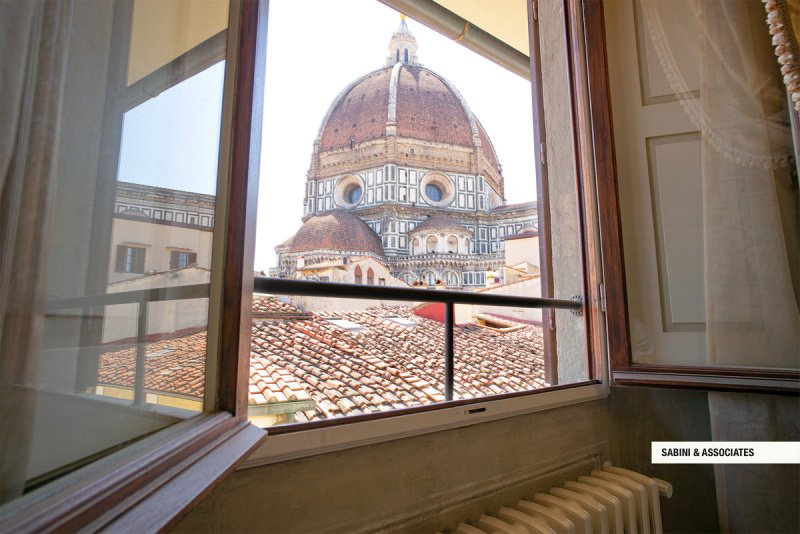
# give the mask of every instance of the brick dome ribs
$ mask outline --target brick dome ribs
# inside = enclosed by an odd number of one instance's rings
[[[389,102],[389,92],[391,72],[391,67],[374,72],[362,78],[342,94],[330,113],[321,133],[320,140],[320,150],[327,150],[348,147],[351,139],[357,143],[384,136]]]
[[[405,67],[400,69],[397,91],[397,136],[467,146],[474,146],[472,131],[468,114],[460,100],[441,78],[427,69],[419,67],[413,68]]]
[[[311,252],[317,250],[342,251],[353,253],[371,253],[380,257],[385,254],[379,237],[358,217],[348,212],[341,210],[335,210],[311,218],[303,224],[293,239],[290,248],[291,253]]]

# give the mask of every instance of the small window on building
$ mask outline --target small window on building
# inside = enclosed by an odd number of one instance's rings
[[[407,64],[408,64],[409,61],[408,48],[404,49],[404,63]]]
[[[116,268],[116,272],[144,274],[146,249],[141,247],[134,247],[123,245],[117,246]]]
[[[429,236],[427,239],[426,246],[426,252],[428,253],[432,253],[436,252],[437,244],[438,246],[438,241],[437,237],[433,236]]]
[[[362,271],[360,266],[356,266],[355,270],[354,271],[354,283],[357,284],[361,284],[362,282]]]
[[[454,254],[458,252],[458,241],[456,237],[454,236],[450,236],[447,241],[447,245],[448,253],[450,254]]]
[[[367,281],[368,285],[375,285],[374,276],[374,272],[372,268],[370,267],[367,272]]]
[[[171,270],[184,268],[197,263],[197,254],[193,252],[181,251],[171,251],[170,256],[170,268]]]

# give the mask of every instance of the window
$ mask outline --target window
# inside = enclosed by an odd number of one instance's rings
[[[626,11],[609,4],[604,11],[606,24],[627,29],[639,22],[664,29],[634,37],[609,31],[610,51],[632,44],[646,50],[659,50],[659,62],[641,58],[633,63],[620,54],[608,53],[615,146],[641,147],[633,151],[616,150],[620,216],[626,260],[625,273],[626,301],[617,305],[629,314],[630,337],[612,361],[616,382],[653,384],[681,382],[695,387],[796,388],[800,365],[798,307],[800,300],[800,260],[796,243],[800,242],[800,217],[794,207],[798,205],[797,109],[792,109],[780,65],[774,58],[779,37],[770,35],[772,29],[764,24],[765,10],[740,2],[725,7],[726,31],[721,31],[712,23],[723,15],[721,6],[708,4],[701,14],[688,9],[676,11],[659,4],[641,3]],[[641,79],[641,100],[624,99],[624,91]],[[665,122],[646,113],[657,105],[670,120]],[[770,11],[771,24],[792,26],[780,18],[780,11]],[[665,84],[658,90],[650,72],[665,77]],[[639,235],[633,228],[650,228],[649,236]],[[623,78],[616,73],[623,64],[630,74]],[[646,200],[649,209],[638,211],[639,203]],[[755,73],[741,78],[741,72]]]
[[[433,184],[428,184],[425,189],[426,196],[431,200],[435,202],[438,202],[442,200],[442,191],[437,185]]]
[[[578,382],[599,376],[598,372],[592,372],[586,368],[587,353],[591,356],[593,363],[595,356],[600,354],[597,345],[589,347],[586,334],[584,328],[592,321],[596,321],[600,317],[597,307],[590,308],[590,303],[600,302],[592,299],[596,296],[597,290],[594,286],[595,277],[586,282],[590,294],[585,295],[587,305],[584,309],[584,316],[572,315],[567,310],[557,310],[552,313],[545,313],[542,321],[550,320],[549,316],[556,318],[559,325],[560,339],[545,339],[545,343],[559,343],[560,348],[562,343],[564,350],[559,352],[560,357],[564,359],[558,363],[567,363],[570,365],[560,365],[563,379],[558,382],[564,384]],[[582,294],[584,290],[584,272],[580,271],[583,264],[581,258],[581,236],[580,232],[569,235],[562,233],[558,237],[569,244],[569,257],[559,258],[560,267],[564,267],[558,275],[562,278],[557,278],[558,285],[554,287],[543,287],[542,291],[547,297],[562,296],[569,294]],[[583,191],[577,191],[574,184],[584,182],[575,179],[574,168],[567,169],[563,167],[556,170],[551,170],[551,180],[560,184],[573,184],[571,189],[567,186],[557,192],[560,196],[554,200],[559,206],[563,203],[569,205],[573,211],[567,214],[556,213],[556,217],[566,220],[564,227],[575,227],[572,223],[576,220],[585,221],[588,226],[597,222],[590,216],[583,213],[584,206],[579,200]],[[436,208],[436,213],[441,208],[448,208],[447,201],[456,187],[452,184],[453,179],[457,176],[457,172],[446,173],[439,173],[435,182],[430,178],[431,170],[420,169],[419,173],[421,180],[419,191],[425,200],[430,200],[439,204],[428,204]],[[472,276],[462,278],[465,284],[470,280],[473,289],[485,283],[485,271],[501,273],[503,266],[499,259],[487,257],[487,247],[492,246],[493,250],[497,251],[497,242],[495,241],[490,244],[483,226],[484,238],[479,240],[480,244],[481,257],[472,259],[475,264],[471,266]],[[477,210],[488,212],[493,207],[504,208],[496,212],[501,212],[507,208],[506,193],[501,190],[502,183],[498,183],[497,175],[487,173],[487,179],[482,176],[477,176],[479,184],[477,188],[484,192],[480,197],[480,204]],[[425,281],[430,286],[440,286],[452,283],[457,284],[461,283],[460,273],[423,265],[415,266],[413,275]],[[550,127],[555,130],[554,139],[548,147],[548,151],[554,151],[561,156],[565,156],[564,161],[572,161],[573,155],[563,138],[559,138],[556,134],[561,130],[568,138],[574,133],[569,126],[571,126],[570,117],[557,117],[553,116]],[[423,233],[419,246],[427,251],[432,251],[438,248],[439,242],[437,236],[441,234],[443,250],[447,250],[447,243],[445,239],[449,232],[455,230],[449,227],[435,230],[436,234],[432,236],[433,231]],[[479,223],[489,225],[493,225],[518,220],[510,216],[507,221],[483,220],[476,217],[466,222],[466,227],[475,226]],[[549,79],[550,87],[569,87],[568,80]],[[386,191],[379,190],[380,196],[376,199],[377,207],[386,199],[392,198]],[[387,236],[377,233],[377,243],[391,243]],[[547,218],[542,210],[534,217],[530,214],[524,215],[531,218],[531,223],[537,216],[540,221]],[[338,259],[336,255],[332,254],[325,260],[334,265]],[[552,199],[542,198],[537,200],[541,206],[546,206]],[[569,104],[570,95],[563,92],[560,96],[564,99],[564,103]],[[467,204],[472,211],[474,204],[474,196],[470,196]],[[384,134],[378,133],[375,137],[371,137],[370,142],[379,143],[378,138]],[[423,312],[433,316],[438,313],[435,309],[428,309]],[[535,158],[528,158],[531,160],[542,161],[543,155],[537,152]],[[278,285],[273,286],[271,281],[264,283],[263,288],[276,287],[282,287]],[[357,289],[350,289],[363,297],[367,299],[367,293],[360,293]],[[393,176],[395,171],[393,165],[389,165],[389,175]],[[309,302],[312,295],[302,295],[304,302]],[[352,314],[351,319],[358,312],[347,312],[343,310],[341,315]],[[543,85],[540,79],[536,85],[538,92]],[[330,155],[334,154],[336,147],[330,146]],[[417,55],[413,52],[409,58],[412,62]],[[490,207],[485,200],[487,196],[491,198]],[[346,101],[346,94],[342,101],[342,110]],[[432,130],[441,126],[430,124]],[[544,121],[540,120],[538,124],[543,128]],[[536,143],[531,142],[530,145],[536,147],[540,146]],[[541,93],[536,93],[536,98],[541,98]],[[543,131],[537,131],[538,136],[542,136]],[[542,255],[549,256],[549,249]],[[358,100],[358,95],[354,94],[354,101]],[[276,429],[276,433],[283,433],[281,429]],[[429,184],[437,189],[428,189]],[[413,280],[412,276],[403,275],[403,276]],[[331,232],[326,235],[333,236],[335,232]],[[382,54],[385,58],[385,46]],[[590,194],[584,198],[593,198]],[[412,240],[412,253],[414,249],[414,244]],[[520,70],[527,70],[527,65]],[[335,111],[331,117],[336,118]],[[270,20],[278,20],[272,16]],[[450,123],[446,123],[449,131]],[[569,376],[568,371],[575,374]],[[353,122],[347,122],[348,127]],[[499,172],[499,166],[494,169]],[[568,105],[563,109],[570,109]],[[376,208],[371,205],[371,210]],[[422,217],[417,222],[422,222]],[[331,109],[337,109],[333,105]],[[412,195],[411,201],[415,200]]]
[[[170,269],[172,270],[185,268],[191,265],[197,264],[197,255],[195,252],[181,251],[170,251]]]
[[[42,166],[13,175],[9,184],[21,194],[4,204],[2,248],[13,242],[42,243],[0,260],[17,289],[10,303],[4,298],[0,315],[10,318],[6,305],[23,312],[3,324],[16,332],[0,341],[3,369],[15,369],[20,375],[0,377],[0,404],[14,403],[14,414],[3,414],[2,426],[18,429],[12,441],[5,432],[0,435],[3,472],[0,481],[3,531],[80,530],[107,513],[92,529],[131,530],[121,517],[134,518],[146,502],[174,502],[148,514],[149,528],[164,530],[262,438],[263,432],[244,421],[247,407],[235,398],[248,379],[230,366],[249,359],[249,339],[245,344],[221,317],[238,318],[243,293],[220,275],[212,283],[210,273],[224,267],[240,281],[252,276],[252,266],[243,264],[248,208],[242,193],[261,148],[231,131],[246,132],[251,126],[252,105],[232,95],[251,92],[255,55],[259,2],[236,3],[234,47],[228,51],[228,3],[166,1],[144,5],[110,1],[95,9],[68,9],[47,3],[0,5],[0,18],[18,26],[26,42],[19,48],[0,46],[1,63],[25,66],[4,79],[5,86],[36,93],[4,127],[15,143],[11,156],[22,159],[21,146]],[[204,264],[191,280],[167,271],[166,250],[177,244],[191,244]],[[217,242],[212,243],[212,216],[217,212],[230,214]],[[155,217],[126,217],[123,204]],[[38,225],[23,225],[35,205]],[[179,474],[168,483],[158,475],[170,469]],[[43,325],[40,333],[23,326],[36,321]],[[58,190],[49,203],[41,193]],[[219,345],[205,343],[208,337],[220,339]],[[41,301],[44,313],[29,304]],[[24,396],[17,386],[27,384]]]
[[[454,254],[458,252],[458,239],[454,236],[449,236],[447,239],[447,249],[449,254]]]
[[[348,202],[351,204],[357,204],[361,198],[362,194],[361,187],[357,186],[352,186],[348,189],[347,196]]]
[[[135,247],[123,245],[117,246],[116,272],[144,274],[145,270],[145,265],[146,249],[142,247]]]
[[[374,274],[373,268],[369,267],[367,273],[367,281],[368,285],[375,285]]]
[[[354,283],[357,284],[362,284],[362,270],[360,266],[356,266],[354,272]]]
[[[426,252],[429,254],[437,252],[438,242],[438,238],[435,236],[429,236],[426,241]]]
[[[240,191],[247,191],[247,187],[243,187],[237,180],[246,180],[248,175],[248,158],[253,157],[257,160],[257,147],[254,155],[245,150],[236,151],[241,147],[239,143],[243,143],[246,149],[250,145],[242,141],[238,136],[243,135],[247,138],[247,135],[240,132],[248,130],[245,128],[226,128],[219,129],[224,132],[230,131],[237,132],[231,141],[237,150],[233,150],[230,154],[245,154],[245,159],[233,158],[233,171],[231,177],[225,177],[219,178],[231,181],[235,187],[231,187],[233,199],[223,199],[227,204],[225,210],[221,210],[225,216],[218,219],[221,223],[226,225],[225,232],[221,233],[232,236],[231,242],[227,243],[225,247],[218,246],[213,248],[223,250],[226,255],[225,261],[220,263],[226,266],[226,269],[234,269],[231,276],[218,277],[221,279],[229,279],[239,281],[244,280],[246,286],[249,281],[249,277],[252,276],[252,265],[243,265],[245,254],[247,253],[243,252],[249,248],[243,245],[253,244],[254,238],[250,232],[252,231],[252,220],[248,225],[248,213],[247,200]],[[218,336],[222,344],[222,348],[210,348],[208,352],[213,357],[219,354],[227,354],[227,358],[223,359],[220,363],[221,377],[222,382],[226,384],[225,388],[220,390],[221,396],[220,404],[225,411],[229,410],[241,416],[241,412],[236,410],[243,410],[241,406],[237,407],[236,403],[224,394],[225,391],[235,392],[246,388],[243,383],[225,378],[235,371],[230,370],[235,367],[228,362],[233,358],[229,352],[232,344],[234,353],[238,355],[240,353],[249,354],[249,348],[245,339],[244,346],[240,346],[241,340],[238,332],[234,331],[227,331],[222,326]],[[236,69],[232,67],[228,69],[228,73],[236,73],[235,75],[239,77],[235,80],[230,80],[232,88],[237,89],[242,85],[247,86],[248,82],[248,75],[251,75],[254,69],[261,68],[258,65],[246,64],[244,65],[238,65]],[[240,100],[247,100],[246,96],[250,93],[247,90],[243,91],[234,91],[233,94],[242,95],[239,101],[232,102],[226,100],[226,104],[233,107],[230,114],[224,116],[237,117],[249,120],[251,110]],[[243,13],[235,20],[241,20],[245,24],[252,24],[261,19],[257,16],[259,8],[257,2],[242,2]],[[324,266],[331,277],[339,276],[341,271],[341,264],[337,263],[341,258],[333,255],[323,260],[329,262],[328,266],[318,265],[315,267],[322,272]],[[220,290],[215,294],[220,297],[219,301],[224,301],[228,302],[232,298],[235,304],[240,302],[241,295],[231,295],[226,292],[232,290],[229,287],[225,290],[218,288],[211,288],[207,286],[208,291]],[[359,237],[364,238],[357,241],[358,246],[363,248],[369,246],[375,242],[368,234],[364,234],[359,232]],[[249,56],[245,52],[249,49],[245,48],[244,50],[234,50],[232,54],[226,56],[235,58],[240,51],[244,62]],[[427,271],[425,277],[432,286],[436,283],[435,274],[433,271]],[[282,308],[281,304],[287,304],[281,301],[278,304],[270,300],[265,306]],[[572,320],[574,322],[569,324],[583,324],[584,319],[572,319],[565,317],[564,322]],[[104,252],[105,256],[105,262],[102,269],[108,270],[108,249],[106,248]],[[240,310],[235,305],[228,309],[228,313],[238,314]],[[572,284],[583,288],[582,277],[578,276],[579,281]],[[242,35],[258,35],[258,32],[242,31]],[[145,95],[157,94],[157,91],[150,90],[146,91],[142,88]],[[154,67],[160,68],[164,62],[160,63],[156,60]],[[326,184],[326,190],[330,193],[330,180]],[[427,311],[432,315],[437,314],[436,309]],[[292,244],[286,246],[291,250],[292,246],[299,247],[300,243],[296,245]],[[552,86],[563,87],[567,85],[561,84],[552,84]],[[580,350],[575,353],[585,356],[585,352]],[[374,252],[362,250],[358,252],[370,254]],[[93,279],[89,276],[83,276],[82,280]],[[575,261],[575,258],[570,258],[575,263],[580,264],[580,260]],[[247,123],[240,123],[236,126],[247,126]],[[281,225],[272,225],[273,228],[281,228]],[[163,352],[156,356],[162,356],[169,353]],[[559,124],[559,128],[566,129],[563,124]],[[118,39],[117,42],[127,42],[122,39]],[[382,54],[385,54],[385,47],[382,47]],[[238,109],[238,106],[245,106],[245,109]],[[321,325],[324,327],[331,327],[334,325]],[[212,313],[216,313],[220,310],[212,310]],[[351,244],[346,239],[344,244]],[[226,299],[220,298],[223,293]],[[590,295],[587,295],[587,304],[589,300]],[[109,207],[109,212],[113,211],[113,208]],[[329,275],[319,276],[320,279]],[[376,288],[366,288],[374,291]],[[138,95],[142,98],[146,98],[146,96]],[[89,273],[79,273],[82,275],[86,275]],[[589,283],[592,291],[594,291],[593,287]],[[290,310],[291,313],[297,313],[293,310]],[[191,153],[197,153],[197,151],[191,151]],[[326,205],[330,208],[330,202]],[[227,321],[219,321],[224,324]],[[578,339],[582,336],[574,336]],[[433,400],[438,399],[434,395]],[[359,227],[356,224],[353,228]],[[315,277],[319,275],[309,275]],[[503,403],[499,399],[497,402]],[[553,151],[552,146],[549,150]],[[223,187],[221,190],[228,189]],[[146,482],[150,482],[145,480],[142,485]],[[127,82],[124,87],[127,88]],[[237,266],[239,269],[236,273]],[[258,119],[254,122],[258,123]],[[234,267],[230,267],[231,263]],[[236,31],[236,28],[231,29]],[[574,176],[569,177],[574,179]],[[99,230],[98,233],[103,233]],[[226,143],[220,142],[224,145]],[[417,328],[414,330],[421,330]],[[349,334],[345,332],[344,335]],[[411,59],[413,59],[413,53]],[[215,436],[220,434],[214,434]]]

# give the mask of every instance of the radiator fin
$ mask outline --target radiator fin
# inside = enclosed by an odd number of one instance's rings
[[[602,470],[593,470],[590,476],[580,476],[577,481],[566,481],[562,487],[551,488],[548,493],[540,492],[518,501],[515,506],[503,506],[494,514],[484,514],[474,521],[460,523],[454,531],[458,534],[664,534],[661,522],[660,496],[672,497],[672,486],[667,482],[614,466],[607,461]]]
[[[616,483],[632,492],[636,503],[637,528],[644,534],[652,534],[651,529],[649,506],[649,501],[646,488],[642,484],[627,478],[607,472],[596,470],[592,472],[592,476],[605,480]]]
[[[537,493],[533,497],[533,501],[541,504],[547,506],[561,510],[576,526],[576,534],[592,534],[592,529],[591,516],[578,503],[547,494]]]
[[[592,497],[563,488],[553,488],[549,491],[554,496],[578,502],[582,508],[588,512],[591,518],[592,529],[595,534],[609,534],[609,515],[606,507]]]
[[[561,511],[532,502],[525,500],[520,500],[517,504],[517,509],[534,517],[538,517],[542,518],[557,532],[561,534],[576,534],[576,527]]]
[[[607,491],[603,489],[579,482],[569,481],[564,484],[565,489],[591,497],[598,501],[607,511],[609,523],[609,532],[616,534],[624,534],[623,511],[622,504],[619,498]]]
[[[515,526],[521,530],[524,529],[531,534],[556,534],[555,530],[549,526],[545,520],[534,517],[509,507],[502,507],[497,514],[499,518]]]

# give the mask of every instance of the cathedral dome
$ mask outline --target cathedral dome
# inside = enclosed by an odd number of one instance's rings
[[[324,151],[352,148],[358,144],[392,135],[403,138],[475,148],[480,145],[483,154],[494,169],[500,170],[498,159],[486,132],[456,88],[441,75],[416,63],[416,43],[403,21],[399,30],[393,35],[387,66],[358,78],[342,91],[331,105],[321,125],[318,136],[319,150]]]
[[[309,252],[318,250],[337,251],[352,253],[372,253],[379,256],[383,256],[384,252],[380,239],[370,227],[356,216],[343,210],[335,210],[311,218],[303,224],[291,241],[290,252],[295,253]]]

